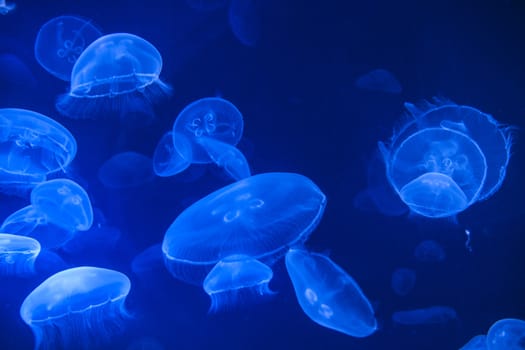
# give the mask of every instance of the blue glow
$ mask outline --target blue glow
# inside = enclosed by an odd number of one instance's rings
[[[458,350],[488,350],[486,339],[486,335],[477,335],[473,337],[462,347]]]
[[[16,8],[16,4],[12,3],[8,3],[4,0],[1,0],[0,3],[0,14],[5,15]]]
[[[290,249],[285,258],[286,266],[288,273],[293,285],[298,302],[305,314],[311,319],[322,326],[335,330],[354,337],[366,337],[377,331],[377,323],[372,306],[354,279],[325,255],[311,253],[298,249]]]
[[[431,307],[416,309],[399,311],[392,313],[392,319],[395,323],[403,325],[412,325],[435,324],[448,323],[457,319],[457,314],[455,310],[448,306],[431,306]]]
[[[153,170],[157,176],[166,177],[175,175],[187,169],[191,164],[193,158],[192,153],[192,148],[189,142],[185,136],[181,134],[175,136],[177,139],[178,148],[175,148],[174,145],[172,132],[167,132],[160,139],[155,149],[153,157]]]
[[[105,187],[113,189],[120,189],[140,186],[152,181],[155,177],[152,160],[148,157],[139,153],[129,151],[131,152],[123,152],[115,154],[109,159],[104,162],[98,171],[98,178]]]
[[[41,249],[40,243],[36,240],[29,237],[0,233],[0,276],[7,276],[11,275],[20,276],[25,276],[34,273],[34,264],[37,257],[40,253]]]
[[[358,77],[355,82],[355,86],[360,89],[365,90],[386,92],[392,94],[400,94],[402,91],[402,87],[400,83],[394,75],[388,71],[384,69],[376,69],[369,72]]]
[[[393,290],[397,295],[402,296],[406,296],[411,292],[414,287],[416,280],[416,274],[413,269],[403,268],[398,268],[392,273],[391,282],[391,286]]]
[[[208,152],[208,154],[215,164],[224,169],[225,172],[232,178],[237,181],[251,176],[251,172],[249,167],[248,162],[242,152],[235,147],[227,143],[208,137],[202,137],[198,139],[198,143]]]
[[[508,319],[502,319],[496,322],[492,325],[487,333],[486,340],[488,350],[521,350],[525,349],[525,321],[518,319],[506,318]]]

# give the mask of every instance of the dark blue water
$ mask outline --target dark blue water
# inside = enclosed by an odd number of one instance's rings
[[[90,195],[93,205],[103,212],[107,222],[122,232],[116,243],[103,250],[105,238],[74,254],[57,251],[69,266],[90,265],[112,268],[128,275],[133,285],[125,306],[136,316],[121,335],[113,336],[109,349],[125,349],[143,338],[153,339],[164,349],[458,349],[476,334],[486,333],[491,324],[502,318],[525,318],[525,296],[524,175],[525,148],[521,135],[525,113],[525,51],[523,47],[525,7],[519,0],[484,3],[467,1],[423,2],[397,1],[339,2],[261,1],[257,8],[261,36],[254,47],[245,46],[231,33],[226,7],[203,13],[190,8],[185,1],[16,1],[17,9],[0,18],[0,54],[15,54],[28,70],[1,68],[0,107],[26,108],[48,115],[66,126],[76,137],[79,151],[67,175],[81,183]],[[205,96],[221,96],[235,104],[244,115],[245,129],[239,148],[246,156],[253,174],[276,171],[296,172],[310,177],[327,196],[328,202],[322,221],[305,246],[314,251],[326,252],[357,281],[375,309],[380,329],[368,338],[356,339],[319,326],[306,317],[298,305],[283,262],[276,263],[271,288],[277,292],[273,299],[209,316],[209,299],[202,289],[176,280],[163,268],[141,277],[131,271],[132,258],[152,244],[160,243],[168,226],[183,209],[198,199],[230,182],[215,166],[195,166],[191,171],[201,177],[156,178],[143,186],[127,189],[106,189],[97,178],[98,167],[115,153],[131,150],[151,156],[160,137],[172,127],[175,117],[188,103]],[[505,180],[497,194],[459,214],[456,221],[432,221],[406,216],[391,217],[353,207],[354,197],[367,186],[367,168],[379,141],[388,139],[403,113],[403,103],[428,99],[438,95],[491,114],[500,122],[518,127]],[[64,118],[55,109],[56,96],[67,91],[68,85],[47,73],[35,60],[33,49],[38,28],[51,18],[66,14],[91,18],[104,33],[129,32],[145,38],[157,47],[165,61],[161,78],[174,88],[173,96],[154,106],[156,119],[149,125],[131,129],[118,123]],[[49,275],[39,274],[30,278],[6,278],[0,281],[0,349],[32,349],[34,336],[19,316],[19,308],[26,295]],[[433,306],[448,305],[457,311],[457,319],[439,324],[407,326],[394,323],[390,315],[396,311]],[[353,84],[358,77],[378,67],[390,71],[404,87],[400,94],[361,90]],[[431,239],[441,244],[447,257],[438,263],[422,263],[414,258],[414,249],[421,241]],[[414,269],[417,279],[413,291],[402,297],[391,289],[391,272],[401,267]],[[28,203],[28,199],[0,194],[0,220]],[[472,252],[467,249],[465,229],[470,231]]]

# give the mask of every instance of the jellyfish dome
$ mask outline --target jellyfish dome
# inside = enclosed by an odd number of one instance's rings
[[[4,233],[0,233],[0,276],[12,275],[21,276],[27,275],[34,272],[34,264],[37,257],[40,253],[41,247],[38,241],[32,238],[28,237],[9,234]]]
[[[123,322],[129,317],[124,304],[130,289],[130,281],[126,275],[116,271],[102,268],[83,266],[65,270],[54,274],[33,290],[24,300],[20,309],[20,315],[24,322],[31,327],[35,337],[35,349],[49,349],[62,348],[89,349],[108,338],[123,327]]]
[[[141,37],[127,33],[115,33],[100,37],[89,45],[76,60],[72,70],[70,91],[66,94],[59,96],[56,105],[59,112],[68,117],[78,119],[93,118],[99,118],[103,115],[112,115],[116,114],[127,121],[133,116],[138,115],[146,119],[151,118],[153,113],[151,104],[163,96],[169,95],[171,88],[160,80],[159,76],[162,69],[162,57],[158,50],[150,43]]]
[[[502,126],[491,116],[469,106],[462,106],[449,102],[436,100],[436,104],[427,103],[422,108],[406,102],[405,106],[410,118],[402,127],[395,132],[389,143],[378,143],[384,159],[388,181],[404,203],[415,213],[432,218],[449,217],[458,214],[477,201],[487,199],[499,189],[504,179],[510,155],[511,137],[510,128]]]

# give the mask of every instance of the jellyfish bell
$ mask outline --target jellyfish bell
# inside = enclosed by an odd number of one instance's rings
[[[26,324],[31,327],[35,337],[35,349],[75,348],[82,349],[89,349],[107,340],[113,335],[123,328],[124,322],[129,316],[125,306],[125,300],[130,290],[131,284],[127,276],[117,271],[102,268],[82,266],[61,271],[48,278],[38,286],[26,297],[21,306],[20,311],[21,317]]]
[[[34,264],[41,251],[41,247],[39,242],[33,238],[5,233],[0,233],[0,276],[26,276],[34,273]]]

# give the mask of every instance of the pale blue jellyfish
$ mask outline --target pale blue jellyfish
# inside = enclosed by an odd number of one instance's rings
[[[403,268],[398,268],[392,273],[391,282],[391,286],[393,290],[397,295],[401,296],[405,296],[411,292],[415,285],[416,279],[416,274],[413,269]]]
[[[436,105],[427,103],[422,109],[406,102],[410,119],[401,128],[396,131],[389,143],[378,143],[386,165],[387,177],[393,188],[413,213],[432,218],[451,217],[461,212],[477,201],[486,199],[496,192],[503,182],[510,156],[511,136],[509,127],[503,127],[489,115],[471,107],[457,105],[450,102],[437,101]]]
[[[60,16],[51,19],[41,26],[36,38],[34,50],[36,59],[41,66],[52,75],[62,80],[67,81],[71,81],[71,73],[74,65],[77,60],[86,47],[92,42],[102,36],[101,31],[95,26],[91,20],[86,19],[76,16]]]
[[[153,161],[153,170],[157,176],[166,177],[175,175],[187,169],[191,165],[192,157],[192,146],[184,135],[180,134],[176,136],[178,140],[179,147],[175,149],[174,145],[172,132],[167,132],[160,139],[155,149],[152,161]]]
[[[120,189],[140,186],[152,181],[155,177],[152,159],[142,154],[131,151],[125,152],[117,153],[103,163],[98,171],[98,178],[105,187],[113,189]]]
[[[223,169],[227,175],[237,181],[252,175],[249,167],[248,162],[242,152],[234,146],[210,137],[201,137],[197,141],[208,153],[213,162]]]
[[[0,276],[25,276],[33,273],[35,261],[40,253],[41,249],[40,243],[35,239],[28,237],[9,234],[4,233],[0,233]]]
[[[127,33],[116,33],[103,36],[91,43],[81,54],[73,66],[69,93],[59,96],[56,105],[59,112],[68,117],[78,119],[90,118],[94,119],[117,114],[126,123],[149,123],[153,115],[152,104],[161,97],[170,94],[171,88],[160,80],[159,76],[162,68],[162,58],[159,52],[152,44],[140,37]]]
[[[496,322],[492,325],[487,333],[486,340],[488,350],[525,350],[525,320],[506,318],[508,319],[502,319]]]
[[[125,307],[125,300],[130,290],[130,281],[127,276],[117,271],[95,267],[82,266],[58,272],[45,280],[28,295],[23,302],[20,309],[20,315],[24,322],[31,327],[35,337],[35,349],[54,349],[58,348],[77,349],[90,349],[109,339],[115,333],[122,329],[124,322],[129,316]]]
[[[376,91],[380,91],[392,94],[400,94],[402,91],[402,87],[400,83],[394,75],[390,72],[384,69],[376,69],[369,72],[358,77],[355,82],[355,86],[360,89],[365,90]]]
[[[488,350],[486,339],[486,335],[477,335],[473,337],[465,344],[458,350]]]
[[[228,285],[231,296],[236,295],[243,286],[263,292],[268,292],[263,286],[270,277],[258,263],[270,266],[291,246],[302,244],[309,236],[321,219],[326,203],[326,197],[311,180],[301,175],[292,173],[266,173],[252,176],[224,187],[199,200],[182,212],[169,227],[165,235],[162,246],[165,264],[173,276],[189,283],[200,285],[206,280],[205,288],[211,289],[210,278],[219,276],[223,286]],[[228,277],[228,271],[232,272],[232,266],[238,267],[237,276],[240,278]],[[222,294],[216,301],[228,301],[229,296]],[[221,304],[213,307],[220,308]]]
[[[191,103],[182,110],[175,120],[173,127],[173,143],[180,153],[184,155],[185,144],[182,144],[177,135],[182,134],[190,142],[192,149],[192,163],[211,163],[212,160],[206,149],[198,142],[200,138],[207,137],[215,139],[233,146],[237,145],[242,136],[244,125],[242,114],[232,103],[224,99],[217,97],[209,97],[200,99]]]
[[[16,4],[12,3],[8,4],[5,0],[0,0],[0,14],[5,15],[11,11],[16,8]]]
[[[414,256],[418,261],[423,262],[440,262],[446,259],[446,252],[440,244],[433,240],[424,240],[418,244],[414,250]]]
[[[392,313],[392,320],[396,323],[402,325],[414,326],[415,325],[442,324],[457,320],[457,313],[453,307],[437,305],[423,308],[399,311]]]
[[[260,11],[263,1],[257,0],[231,0],[228,12],[228,16],[230,27],[234,35],[244,46],[255,47],[260,39],[262,27],[262,23]]]
[[[354,279],[325,255],[317,254],[294,248],[287,253],[285,261],[287,270],[293,285],[298,302],[305,314],[316,323],[327,328],[335,330],[354,337],[366,337],[377,331],[377,323],[372,306]]]

